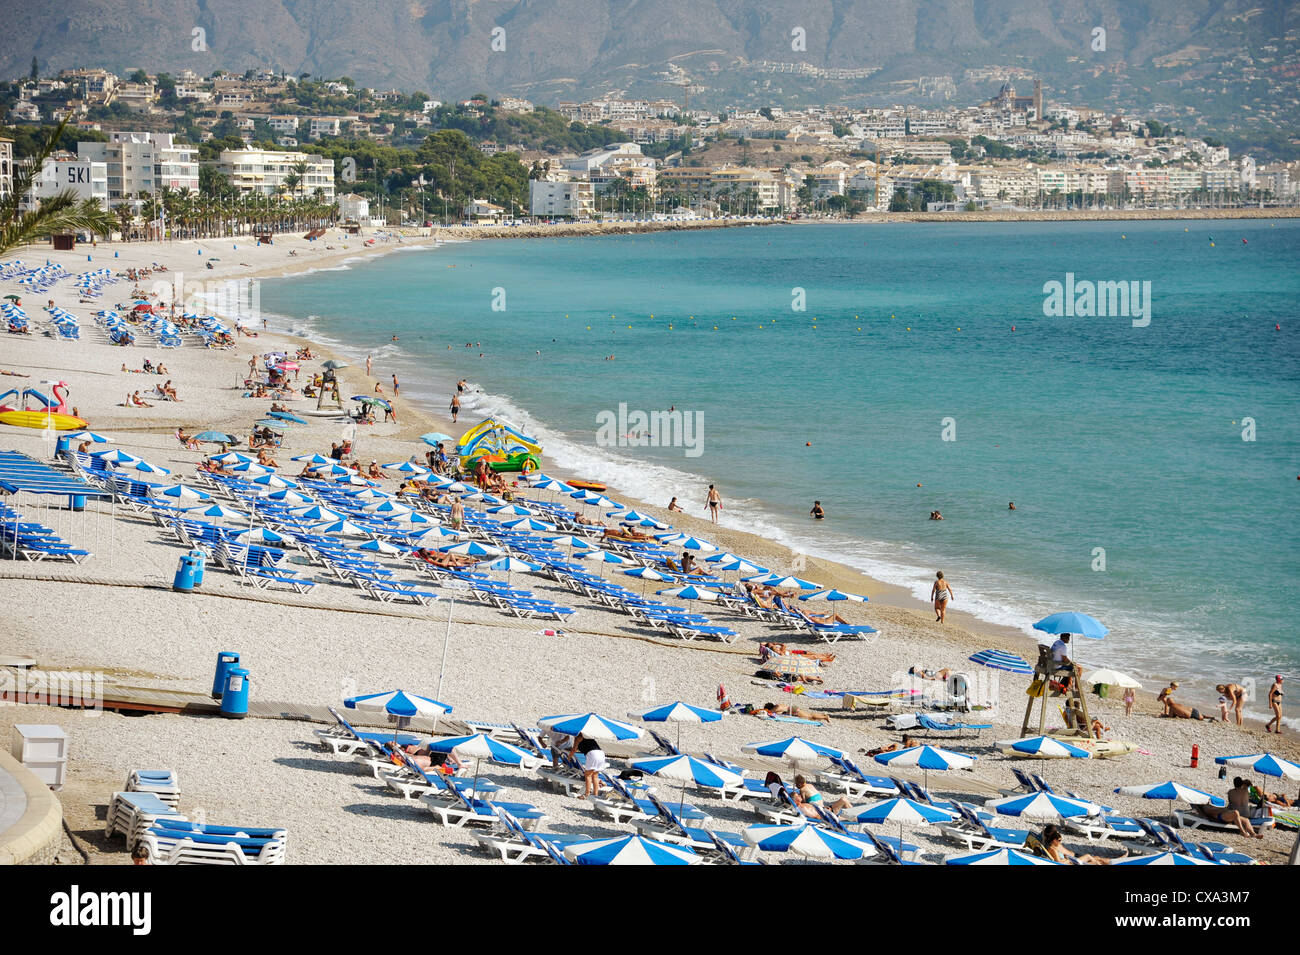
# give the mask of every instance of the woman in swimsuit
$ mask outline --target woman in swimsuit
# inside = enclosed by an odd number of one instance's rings
[[[1086,854],[1080,855],[1074,853],[1064,846],[1060,830],[1056,825],[1049,825],[1044,828],[1041,841],[1048,857],[1059,863],[1067,864],[1072,860],[1077,863],[1092,865],[1111,865],[1115,860]]]
[[[944,578],[943,572],[939,570],[936,574],[936,580],[933,585],[931,596],[936,614],[936,622],[945,622],[947,602],[953,597],[953,592],[949,584]]]
[[[837,814],[851,805],[847,797],[842,797],[832,804],[827,804],[822,794],[815,789],[802,775],[797,775],[794,780],[795,791],[794,796],[795,803],[805,815],[814,818],[818,815],[816,808],[820,805],[833,814]]]
[[[1276,675],[1274,684],[1270,688],[1268,698],[1269,706],[1273,713],[1273,717],[1268,722],[1265,727],[1265,732],[1275,732],[1281,736],[1282,717],[1281,712],[1281,702],[1284,696],[1282,685],[1283,681],[1283,675]],[[1276,731],[1269,728],[1276,725]]]

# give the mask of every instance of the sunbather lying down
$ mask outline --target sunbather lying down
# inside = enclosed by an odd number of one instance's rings
[[[809,711],[788,703],[778,703],[768,702],[760,709],[755,709],[752,714],[761,718],[767,718],[780,715],[792,716],[796,718],[819,721],[829,723],[831,719],[823,713]]]
[[[420,548],[415,551],[415,555],[422,560],[432,565],[445,568],[458,569],[473,565],[480,562],[478,558],[469,557],[462,555],[448,554],[424,548]]]
[[[950,668],[942,668],[938,670],[930,670],[918,665],[909,668],[908,673],[921,679],[941,681],[947,681],[951,674]]]
[[[460,769],[462,765],[457,757],[451,753],[431,752],[427,743],[404,746],[400,748],[415,764],[425,769],[436,768],[447,774],[453,774]]]
[[[797,655],[827,663],[834,662],[836,654],[832,652],[820,652],[788,647],[785,643],[773,642],[761,642],[759,646],[761,659],[766,660],[773,656]]]

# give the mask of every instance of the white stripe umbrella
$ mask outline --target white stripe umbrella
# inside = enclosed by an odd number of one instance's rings
[[[899,797],[885,800],[858,807],[852,807],[841,812],[841,818],[857,822],[881,825],[895,823],[899,828],[899,851],[902,852],[903,836],[903,825],[907,824],[915,826],[928,825],[952,821],[955,814],[939,807],[931,806],[906,798]]]
[[[819,759],[832,757],[841,758],[845,756],[845,751],[813,742],[798,736],[793,736],[783,740],[745,744],[742,749],[764,757],[782,759],[792,764],[807,763],[814,762]]]
[[[247,519],[248,513],[230,508],[218,503],[211,504],[202,504],[184,508],[186,513],[204,517],[226,519]]]
[[[92,456],[97,457],[102,461],[115,464],[134,464],[142,459],[119,449],[115,449],[101,453],[92,453]]]
[[[706,588],[693,585],[679,587],[656,591],[657,595],[673,597],[679,599],[715,602],[722,596],[720,592]]]
[[[670,545],[686,550],[701,552],[711,552],[719,550],[717,546],[705,540],[686,534],[657,535],[661,543]]]
[[[318,453],[314,453],[310,455],[302,455],[291,458],[294,462],[303,462],[314,465],[328,465],[336,463],[334,459],[326,457]]]
[[[386,470],[391,470],[405,474],[426,474],[430,473],[428,468],[418,465],[410,461],[401,461],[382,465],[381,467]]]
[[[1222,863],[1208,859],[1199,858],[1170,851],[1151,855],[1135,856],[1113,862],[1112,865],[1153,866],[1206,866],[1221,865]]]
[[[1037,866],[1062,865],[1053,860],[1028,854],[1009,848],[1003,848],[996,850],[948,857],[945,861],[945,865]]]
[[[1288,779],[1300,779],[1300,764],[1271,754],[1257,754],[1216,758],[1214,763],[1250,769],[1264,775]]]
[[[1044,792],[1019,795],[987,802],[985,806],[1001,815],[1044,821],[1056,821],[1072,818],[1082,818],[1099,814],[1102,810],[1098,805],[1084,800],[1075,799]]]
[[[656,707],[639,713],[628,713],[630,717],[647,722],[672,723],[677,724],[677,737],[676,748],[681,751],[681,727],[683,723],[699,724],[717,722],[722,719],[723,713],[719,710],[712,710],[693,706],[680,701]]]
[[[743,559],[736,559],[730,561],[718,563],[714,566],[716,570],[724,572],[735,572],[739,574],[745,574],[766,573],[766,568]]]
[[[541,564],[531,563],[506,554],[487,563],[477,565],[476,570],[505,571],[507,575],[507,585],[513,572],[540,572],[543,568]]]
[[[802,601],[830,601],[869,602],[866,596],[845,592],[833,588],[831,589],[818,590],[812,593],[800,595],[798,599]]]
[[[641,729],[625,722],[604,717],[594,713],[551,716],[539,720],[537,725],[546,730],[573,737],[581,735],[588,739],[612,741],[623,741],[642,738],[645,734]]]
[[[997,742],[996,746],[1008,755],[1039,759],[1062,758],[1090,758],[1090,751],[1048,736],[1039,736]]]
[[[438,548],[441,552],[466,556],[497,557],[502,555],[503,551],[498,548],[482,544],[472,540],[462,543],[449,545]]]
[[[325,536],[367,538],[372,535],[369,531],[348,520],[343,520],[313,525],[309,528],[313,534]]]
[[[921,745],[874,756],[875,760],[883,765],[894,767],[922,768],[924,772],[924,785],[928,790],[928,771],[933,770],[944,771],[952,769],[966,769],[976,761],[977,757],[925,745]]]
[[[260,492],[258,497],[290,504],[305,505],[312,503],[312,497],[292,489],[268,489]]]
[[[212,495],[208,492],[193,488],[182,483],[160,488],[153,488],[151,492],[153,496],[162,496],[179,499],[202,500],[209,500]]]
[[[212,456],[210,459],[218,462],[224,465],[233,463],[240,464],[256,463],[256,459],[242,453],[232,451]]]
[[[481,761],[485,759],[503,765],[516,766],[531,770],[543,763],[537,756],[509,743],[495,739],[482,733],[436,740],[429,742],[428,747],[431,752],[453,753],[459,758],[475,758],[475,773],[473,787],[476,792]]]
[[[452,712],[452,706],[430,698],[412,694],[400,689],[364,695],[344,699],[344,706],[350,709],[381,709],[395,720],[397,729],[407,725],[414,716],[430,716],[434,718]],[[396,741],[396,729],[393,740]]]
[[[407,553],[408,551],[385,540],[371,539],[354,546],[353,549],[377,554],[393,556]]]
[[[790,852],[810,859],[827,860],[858,860],[872,857],[877,854],[870,842],[845,833],[841,833],[813,825],[753,825],[746,828],[741,834],[746,843],[763,851],[777,851]]]
[[[292,516],[317,521],[334,521],[346,519],[344,514],[322,505],[312,505],[303,507],[293,508],[289,512]]]
[[[513,504],[507,504],[496,506],[488,509],[487,513],[514,516],[536,516],[539,512],[533,509],[519,505]]]
[[[1226,800],[1173,781],[1168,781],[1163,783],[1125,786],[1114,789],[1115,793],[1141,797],[1145,799],[1164,800],[1169,803],[1170,818],[1173,819],[1173,801],[1178,800],[1184,801],[1191,805],[1208,805],[1220,808],[1226,806]]]
[[[701,859],[689,847],[672,845],[647,839],[638,835],[570,843],[563,851],[564,856],[579,865],[691,865],[700,863]]]
[[[675,578],[648,567],[638,567],[628,570],[622,571],[623,574],[641,579],[643,582],[643,597],[646,592],[648,586],[647,581],[670,581]]]
[[[590,551],[574,553],[574,558],[593,561],[599,564],[598,570],[603,576],[603,568],[605,564],[611,564],[624,566],[634,563],[632,559],[607,551],[598,548]]]
[[[760,577],[756,582],[770,587],[786,589],[816,590],[820,589],[820,585],[794,576],[782,576],[775,574],[770,574],[764,577]],[[745,578],[751,580],[753,578]]]
[[[514,520],[504,522],[502,526],[514,530],[520,530],[538,532],[552,532],[556,530],[556,526],[534,518],[529,517],[525,517]]]

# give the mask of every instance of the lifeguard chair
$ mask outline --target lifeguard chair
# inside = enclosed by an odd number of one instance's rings
[[[1080,680],[1081,668],[1073,662],[1068,665],[1057,664],[1050,647],[1040,645],[1031,687],[1037,686],[1041,688],[1037,695],[1031,695],[1028,701],[1021,731],[1021,737],[1028,736],[1035,705],[1039,708],[1037,735],[1043,735],[1050,701],[1059,701],[1064,704],[1065,727],[1060,735],[1090,737],[1091,720]],[[1068,685],[1062,690],[1061,685],[1068,676]]]

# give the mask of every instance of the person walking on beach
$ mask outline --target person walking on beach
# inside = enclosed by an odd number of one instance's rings
[[[944,578],[943,572],[939,570],[936,574],[936,579],[932,587],[931,597],[936,615],[936,622],[946,622],[946,607],[949,600],[953,598],[954,593],[950,585]]]
[[[371,378],[372,366],[372,356],[368,354],[366,360],[366,376]]]
[[[1125,708],[1125,717],[1131,716],[1133,706],[1135,702],[1135,692],[1133,687],[1126,687],[1123,696],[1123,701]]]
[[[1234,711],[1236,724],[1239,726],[1243,725],[1243,710],[1245,699],[1245,689],[1236,683],[1218,684],[1215,689],[1226,698],[1229,705]],[[1222,718],[1227,722],[1226,712]]]
[[[458,394],[452,396],[450,406],[450,410],[452,423],[456,423],[460,409],[460,398]]]
[[[1281,702],[1284,696],[1282,675],[1276,675],[1274,684],[1269,688],[1268,703],[1273,715],[1264,728],[1266,732],[1275,732],[1281,736],[1282,727]],[[1276,724],[1276,730],[1269,729]]]
[[[719,512],[722,506],[721,498],[714,485],[710,483],[706,501],[710,516],[713,523],[718,523]]]

